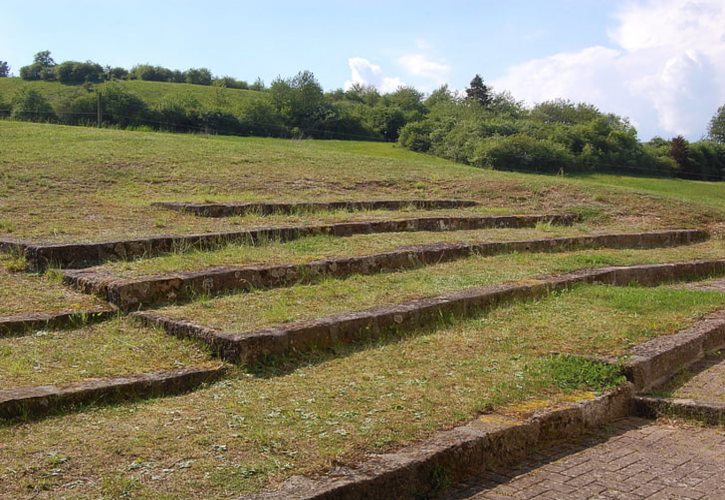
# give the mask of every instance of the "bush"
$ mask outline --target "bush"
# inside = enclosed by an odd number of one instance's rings
[[[145,123],[148,119],[149,112],[146,104],[142,99],[132,92],[128,91],[118,84],[107,84],[102,92],[103,120],[105,122],[117,124],[124,127],[131,125],[139,125]]]
[[[105,78],[108,80],[121,80],[128,79],[129,71],[122,67],[106,67],[105,72]]]
[[[95,124],[97,120],[97,97],[95,93],[86,93],[88,94],[78,96],[71,98],[60,104],[58,110],[59,120],[63,123],[77,125],[88,125]]]
[[[238,80],[232,77],[228,76],[222,76],[224,77],[215,78],[212,83],[214,86],[224,87],[232,89],[241,89],[245,90],[250,88],[247,82],[242,80]]]
[[[104,70],[101,65],[90,61],[84,62],[66,61],[54,67],[57,80],[65,84],[81,84],[87,82],[94,83],[98,83],[104,80],[105,75]]]
[[[19,71],[20,77],[24,80],[32,81],[43,80],[52,81],[55,77],[55,73],[52,67],[44,66],[38,63],[34,63],[30,65],[21,67]]]
[[[49,122],[57,120],[57,116],[50,103],[37,90],[30,88],[21,88],[14,96],[12,100],[12,108],[11,117],[18,120],[45,122]]]
[[[184,74],[181,71],[173,70],[159,66],[154,66],[146,64],[133,66],[129,74],[129,78],[147,81],[156,81],[181,83],[185,82]]]
[[[400,131],[399,142],[403,146],[414,151],[422,152],[426,152],[430,149],[432,144],[431,137],[431,124],[427,122],[423,122],[419,121],[406,124]]]
[[[5,101],[1,95],[0,96],[0,118],[6,118],[10,116],[12,109],[12,108],[11,104]]]
[[[500,170],[516,170],[549,173],[555,173],[576,170],[575,157],[563,146],[548,140],[542,140],[519,134],[505,137],[500,136],[479,140],[471,160],[472,164],[483,167],[490,167]]]
[[[238,115],[239,129],[241,134],[246,135],[281,137],[289,137],[290,133],[288,128],[285,124],[283,117],[278,113],[273,105],[265,99],[254,99],[243,104]]]
[[[184,78],[185,82],[190,84],[205,85],[211,85],[212,81],[212,76],[211,71],[205,68],[192,68],[184,72]]]

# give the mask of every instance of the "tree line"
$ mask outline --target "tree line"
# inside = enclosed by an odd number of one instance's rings
[[[652,176],[674,176],[691,179],[725,180],[725,106],[720,108],[710,122],[707,139],[689,143],[683,136],[666,139],[656,137],[645,143],[638,141],[636,129],[626,119],[614,114],[602,112],[593,105],[562,100],[547,101],[528,108],[507,93],[494,93],[477,74],[463,96],[455,95],[445,86],[433,92],[425,101],[427,112],[423,119],[406,124],[400,131],[400,143],[411,150],[428,153],[472,165],[497,169],[547,173],[576,173],[605,172]]]
[[[249,86],[230,77],[214,78],[208,69],[192,69],[182,72],[156,66],[140,65],[130,69],[103,67],[95,63],[67,61],[56,65],[48,51],[37,53],[32,64],[20,69],[21,77],[27,80],[53,80],[68,84],[81,84],[85,92],[52,104],[33,86],[19,89],[7,102],[0,95],[0,115],[17,119],[81,125],[97,124],[100,106],[102,125],[175,131],[282,137],[398,141],[406,148],[481,167],[547,173],[615,172],[652,176],[676,176],[693,179],[725,180],[725,106],[721,107],[710,122],[708,138],[691,143],[679,136],[671,139],[655,138],[645,143],[638,141],[636,130],[624,117],[602,112],[592,105],[559,100],[542,102],[529,109],[506,92],[495,92],[476,74],[463,95],[456,94],[445,85],[426,96],[414,88],[402,87],[393,93],[381,94],[373,87],[354,84],[350,89],[325,92],[311,71],[303,71],[290,78],[277,77],[268,87],[260,80]],[[120,83],[125,79],[191,83],[215,86],[213,102],[202,103],[190,93],[169,94],[158,103],[149,104]],[[227,88],[244,88],[258,90],[257,98],[232,106],[225,92]],[[106,81],[104,86],[99,97],[97,84]]]

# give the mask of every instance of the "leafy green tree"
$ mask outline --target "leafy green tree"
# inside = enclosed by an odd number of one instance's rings
[[[456,98],[453,92],[449,88],[446,83],[433,91],[424,102],[426,108],[430,109],[437,105],[442,104],[450,104],[455,102]]]
[[[31,88],[22,88],[13,96],[11,117],[18,120],[46,122],[57,120],[57,116],[51,105],[43,95],[35,89]]]
[[[20,75],[23,80],[42,80],[51,81],[55,79],[55,73],[54,68],[56,65],[49,50],[36,53],[32,65],[20,67]]]
[[[492,92],[490,87],[484,84],[483,80],[479,74],[476,74],[469,84],[469,86],[466,90],[466,99],[471,102],[476,102],[485,107],[492,103]]]
[[[34,56],[33,64],[38,64],[43,67],[52,67],[56,65],[55,61],[51,56],[51,52],[47,50],[36,53]]]
[[[10,72],[10,68],[9,64],[5,61],[0,61],[0,77],[8,77]]]
[[[287,124],[291,127],[297,127],[304,133],[311,135],[317,130],[323,115],[328,111],[322,88],[311,71],[301,71],[295,77],[286,79],[278,78],[273,81],[269,90],[272,102],[278,112],[284,117]]]
[[[725,144],[725,105],[719,107],[717,111],[709,123],[708,130],[708,135],[709,139],[720,144]]]

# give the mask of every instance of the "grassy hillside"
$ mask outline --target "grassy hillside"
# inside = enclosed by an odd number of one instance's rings
[[[195,97],[203,104],[211,106],[223,103],[227,107],[233,109],[252,99],[266,98],[264,93],[255,91],[235,89],[221,89],[216,87],[186,84],[133,80],[114,82],[127,90],[136,94],[151,106],[161,101],[168,96],[189,95]],[[28,81],[15,77],[13,78],[0,78],[0,96],[8,102],[19,88],[30,87],[39,90],[55,107],[64,101],[88,92],[80,85],[65,85],[58,82]],[[101,91],[111,83],[107,82],[93,86]]]
[[[425,155],[413,153],[391,144],[342,141],[303,141],[137,132],[0,121],[0,235],[37,240],[95,240],[136,235],[229,229],[237,226],[301,221],[300,217],[282,216],[261,219],[253,217],[208,220],[148,206],[152,200],[254,200],[349,199],[404,197],[453,197],[478,199],[486,205],[461,212],[490,212],[579,211],[620,226],[645,228],[716,224],[725,218],[725,185],[678,180],[653,180],[604,176],[572,178],[499,172],[464,166]],[[391,214],[348,213],[344,214],[313,214],[308,222],[335,218],[366,218]]]

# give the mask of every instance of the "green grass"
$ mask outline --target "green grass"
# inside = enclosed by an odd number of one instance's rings
[[[594,352],[619,354],[626,345],[680,329],[699,316],[723,304],[723,295],[664,287],[642,289],[599,286],[581,286],[536,302],[519,303],[500,308],[480,318],[457,322],[413,335],[307,355],[301,368],[288,373],[271,371],[262,378],[234,371],[228,379],[187,395],[98,409],[0,429],[3,453],[0,457],[0,485],[7,495],[114,497],[126,492],[137,498],[224,497],[259,489],[293,475],[322,471],[334,465],[359,462],[365,453],[393,449],[473,418],[482,411],[494,411],[516,416],[555,402],[586,399],[622,380],[613,369],[576,357]]]
[[[212,200],[271,201],[438,197],[474,199],[484,203],[484,210],[522,213],[578,210],[596,214],[617,223],[649,228],[716,224],[725,213],[717,200],[706,204],[689,204],[665,195],[642,194],[618,187],[608,187],[594,181],[481,170],[404,150],[392,144],[339,141],[303,141],[137,132],[0,121],[0,195],[5,223],[0,235],[44,241],[87,241],[160,234],[236,229],[253,225],[327,221],[344,216],[320,213],[309,216],[241,217],[226,219],[208,219],[148,206],[151,201],[177,200]],[[347,219],[360,219],[368,214],[344,214]],[[478,213],[468,209],[449,213]],[[391,212],[380,212],[380,217],[391,217]],[[691,181],[670,181],[678,186]]]
[[[52,276],[46,275],[39,275],[8,271],[6,267],[14,267],[18,265],[16,259],[9,255],[0,253],[0,317],[38,312],[49,313],[64,311],[83,311],[100,307],[102,303],[90,296],[75,292],[62,285],[59,280]]]
[[[674,200],[682,201],[696,205],[714,207],[725,212],[725,183],[717,182],[692,181],[680,179],[647,178],[606,175],[591,175],[583,177],[584,182],[597,184],[608,187],[612,186],[634,192],[643,193],[670,198]]]
[[[121,318],[69,330],[42,330],[28,336],[0,339],[0,387],[5,388],[51,384],[60,384],[92,378],[118,376],[192,366],[207,366],[218,365],[202,347],[189,341],[178,340],[154,329],[137,327],[131,319]]]
[[[207,299],[202,298],[188,304],[161,308],[164,315],[231,332],[243,332],[275,324],[307,319],[440,294],[468,287],[488,285],[508,281],[526,280],[546,274],[566,272],[583,268],[685,260],[697,258],[722,258],[725,252],[725,241],[715,240],[700,244],[682,247],[652,250],[601,250],[570,252],[554,254],[509,254],[491,257],[475,257],[410,271],[364,276],[357,276],[344,280],[328,279],[316,284],[230,295]]]
[[[192,96],[203,104],[210,106],[222,106],[233,111],[248,102],[258,99],[268,99],[267,95],[261,92],[236,89],[220,89],[216,87],[186,84],[144,81],[136,80],[134,81],[119,81],[114,83],[135,94],[151,106],[159,103],[168,97],[181,96]],[[17,78],[3,78],[0,82],[0,94],[7,103],[19,89],[29,87],[37,90],[43,95],[55,106],[75,97],[88,94],[86,90],[80,85],[65,85],[58,82],[46,82],[42,81],[30,82]],[[101,91],[111,83],[102,83],[93,87]]]

